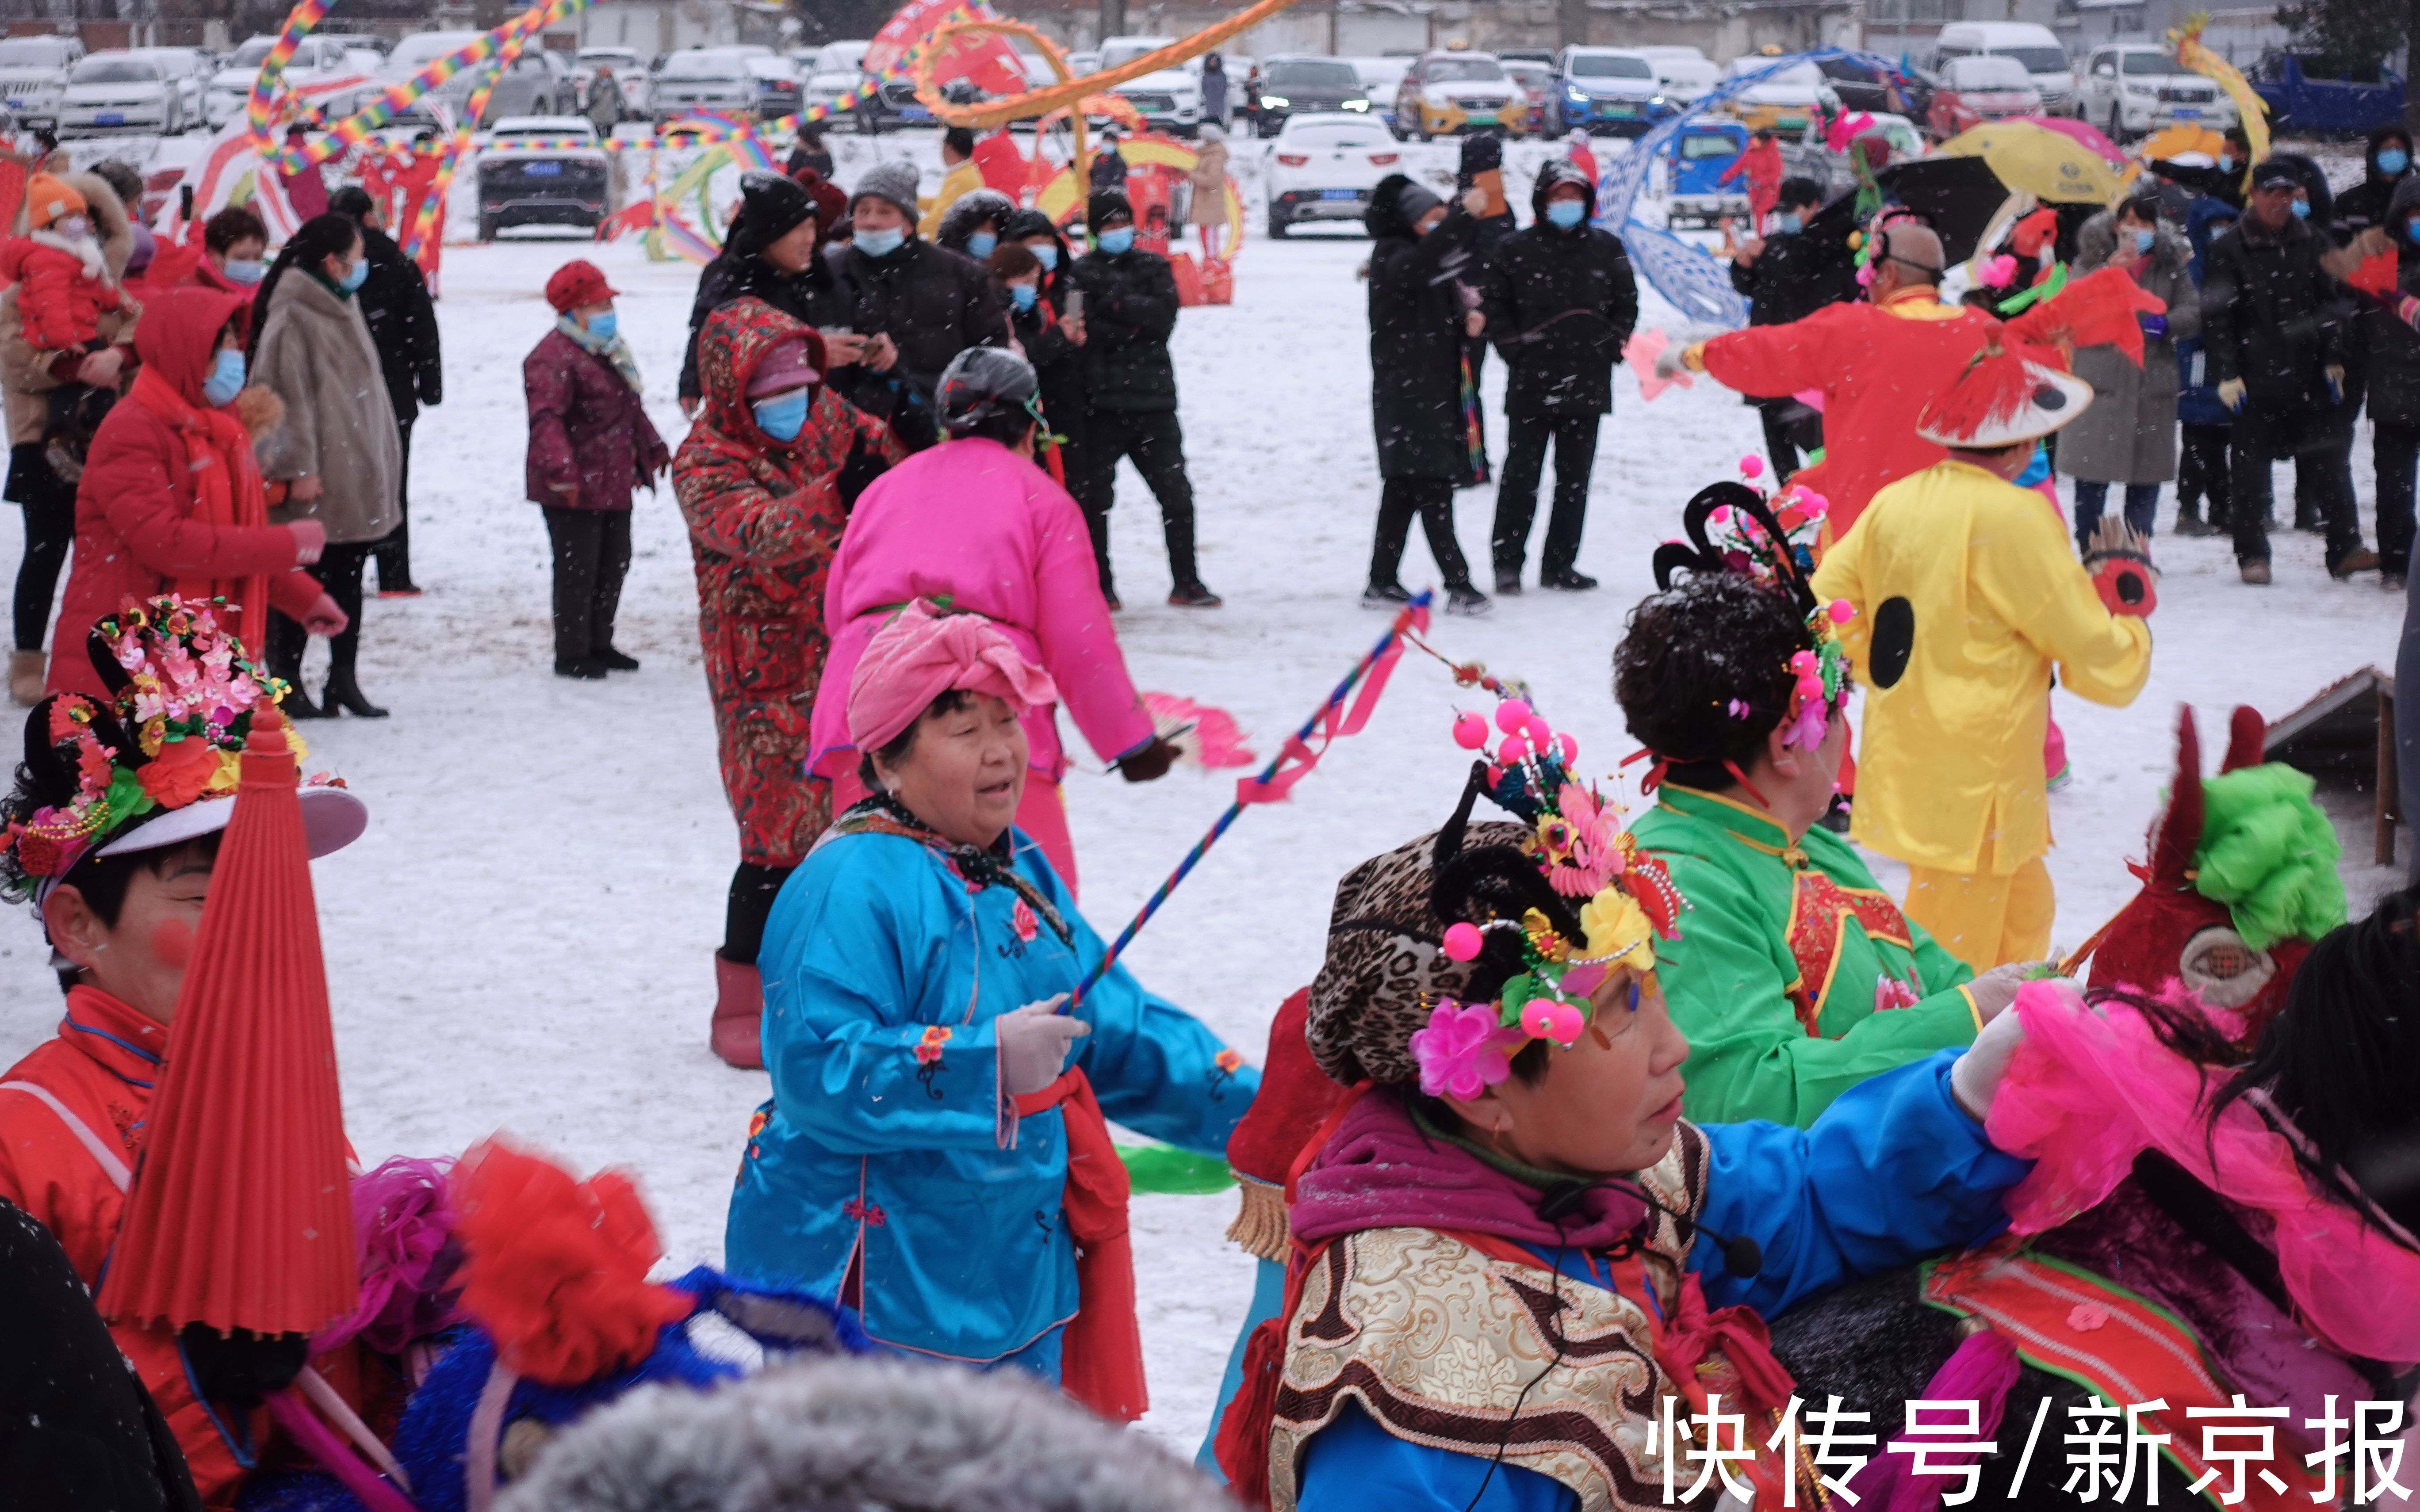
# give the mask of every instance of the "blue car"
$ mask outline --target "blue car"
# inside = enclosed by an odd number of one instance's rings
[[[1551,100],[1551,130],[1558,133],[1582,128],[1593,134],[1637,137],[1677,108],[1666,97],[1650,56],[1628,49],[1571,45],[1559,54]]]

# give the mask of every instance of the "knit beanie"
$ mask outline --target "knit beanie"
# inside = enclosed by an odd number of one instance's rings
[[[850,193],[849,206],[852,215],[858,203],[869,197],[882,200],[895,207],[912,221],[919,215],[918,193],[920,172],[914,164],[904,161],[880,162],[862,175]]]
[[[743,255],[753,255],[816,215],[815,200],[804,187],[785,175],[758,169],[741,176],[742,201],[741,213],[731,239],[734,250]]]
[[[1125,194],[1114,192],[1101,192],[1089,196],[1087,205],[1086,224],[1088,230],[1096,236],[1101,228],[1112,216],[1123,215],[1130,222],[1135,219],[1131,202]]]
[[[30,226],[35,229],[45,228],[59,220],[73,215],[88,215],[88,206],[80,193],[58,177],[48,174],[35,174],[28,181],[25,192],[25,200]]]

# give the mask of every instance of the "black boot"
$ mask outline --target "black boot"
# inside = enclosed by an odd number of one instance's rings
[[[326,711],[311,700],[301,681],[301,666],[308,637],[297,623],[272,612],[267,633],[266,659],[271,675],[285,684],[288,690],[279,704],[280,711],[287,719],[309,719],[326,717]]]
[[[358,718],[387,718],[390,710],[371,703],[359,687],[354,661],[351,657],[339,654],[333,662],[329,678],[323,688],[324,714],[332,717],[339,708]]]

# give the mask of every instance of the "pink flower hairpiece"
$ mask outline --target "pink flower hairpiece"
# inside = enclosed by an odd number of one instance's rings
[[[1489,1004],[1464,1004],[1447,997],[1432,1010],[1428,1026],[1412,1034],[1408,1045],[1419,1071],[1419,1087],[1424,1095],[1473,1099],[1509,1075],[1511,1058],[1532,1037],[1520,1029],[1501,1025],[1497,1008]]]

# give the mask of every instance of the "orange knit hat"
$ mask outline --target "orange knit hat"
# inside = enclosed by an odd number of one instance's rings
[[[36,229],[47,227],[56,221],[70,215],[88,215],[88,207],[84,197],[73,188],[55,176],[36,173],[27,182],[25,199],[30,225]]]

